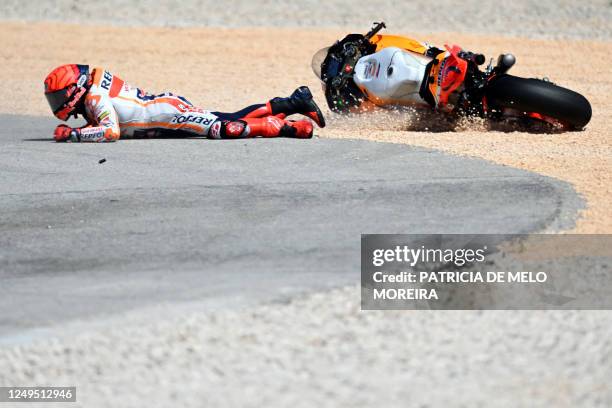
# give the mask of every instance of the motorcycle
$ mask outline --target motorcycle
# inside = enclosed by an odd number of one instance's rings
[[[323,83],[326,100],[330,109],[339,113],[358,112],[366,100],[380,107],[405,106],[425,106],[436,111],[459,116],[477,116],[494,120],[512,118],[527,122],[542,122],[567,130],[580,130],[586,126],[592,115],[590,103],[581,94],[559,86],[545,79],[523,78],[507,74],[517,60],[512,54],[500,54],[494,66],[492,60],[484,70],[479,69],[485,62],[485,55],[467,51],[456,45],[451,46],[445,45],[445,51],[434,47],[423,46],[419,52],[414,52],[416,41],[404,37],[378,34],[387,25],[377,22],[367,34],[351,34],[329,47],[323,48],[314,55],[312,61],[313,71]]]

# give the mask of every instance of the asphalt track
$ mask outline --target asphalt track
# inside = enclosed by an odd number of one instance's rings
[[[125,140],[112,144],[56,144],[48,136],[56,122],[46,118],[0,115],[0,337],[8,338],[35,329],[60,327],[72,321],[87,322],[154,305],[198,304],[205,308],[233,307],[286,298],[298,293],[357,282],[359,275],[360,233],[520,233],[538,230],[554,230],[570,226],[582,202],[568,183],[475,159],[455,157],[420,148],[355,140],[295,139],[217,141],[194,139]]]

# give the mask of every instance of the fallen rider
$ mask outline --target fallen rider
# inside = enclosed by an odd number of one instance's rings
[[[59,142],[113,142],[121,137],[200,136],[216,139],[227,139],[253,137],[278,137],[311,138],[313,134],[313,126],[309,119],[296,120],[286,120],[287,115],[301,114],[311,119],[320,127],[325,127],[324,118],[309,89],[304,86],[296,89],[290,97],[270,99],[267,103],[252,105],[234,113],[212,112],[194,106],[186,98],[168,93],[152,95],[129,85],[116,76],[101,68],[95,68],[90,71],[87,65],[68,64],[54,69],[45,79],[45,95],[54,115],[65,122],[71,116],[82,115],[87,121],[87,125],[80,128],[72,128],[63,124],[57,126],[54,133],[54,139]]]

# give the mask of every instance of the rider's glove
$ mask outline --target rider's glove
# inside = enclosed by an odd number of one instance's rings
[[[73,142],[77,142],[80,141],[80,129],[72,128],[66,125],[62,124],[57,126],[54,132],[54,138],[56,142],[64,142],[69,140]]]

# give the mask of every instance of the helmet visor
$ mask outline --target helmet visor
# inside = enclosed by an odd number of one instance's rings
[[[53,92],[49,93],[45,93],[45,96],[53,113],[55,113],[59,110],[69,101],[71,95],[70,87],[69,87]]]

